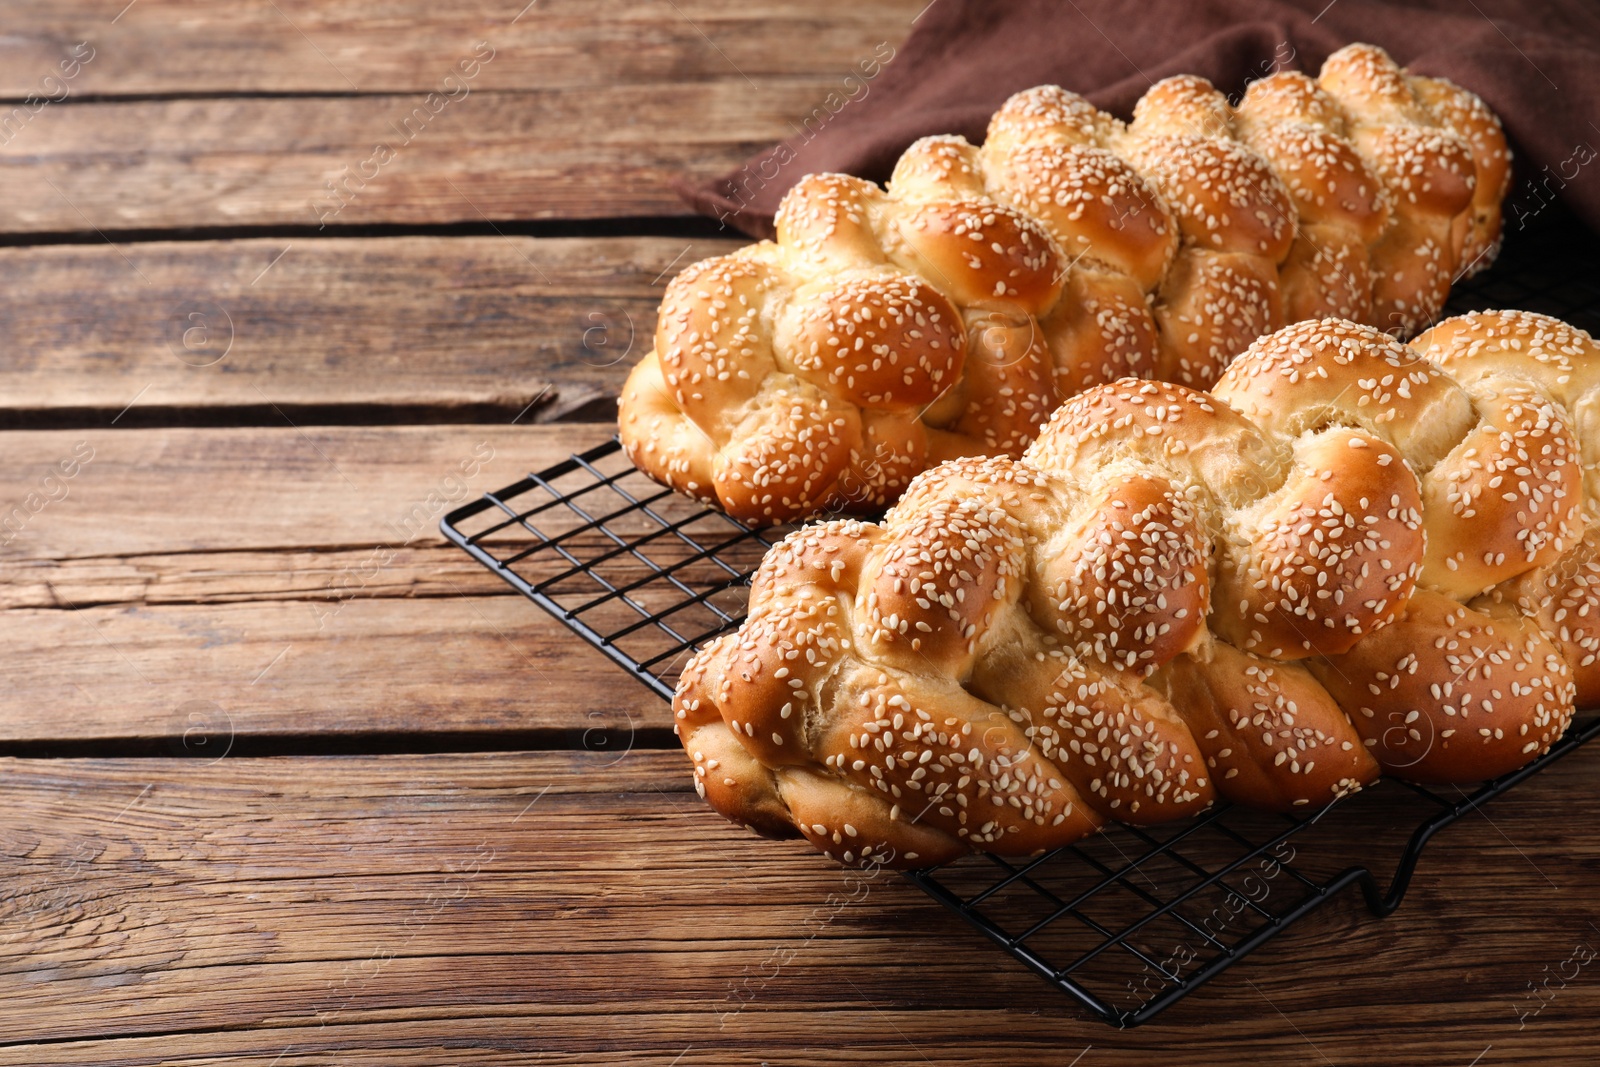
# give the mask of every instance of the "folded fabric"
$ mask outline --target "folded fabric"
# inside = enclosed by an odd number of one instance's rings
[[[1600,8],[1589,0],[1548,0],[1534,5],[1506,0],[1154,0],[936,0],[918,16],[909,39],[865,49],[861,63],[841,76],[841,86],[798,123],[796,136],[753,157],[742,168],[705,185],[681,182],[677,190],[696,209],[754,236],[772,237],[774,214],[785,192],[809,172],[833,171],[884,181],[903,150],[918,137],[952,132],[980,142],[991,114],[1013,93],[1035,85],[1058,84],[1125,118],[1150,84],[1177,73],[1199,74],[1236,99],[1248,82],[1279,70],[1315,71],[1336,49],[1357,40],[1380,44],[1413,73],[1447,78],[1477,93],[1501,118],[1518,153],[1523,182],[1506,206],[1507,231],[1513,235],[1559,197],[1593,228],[1600,229],[1600,126]]]

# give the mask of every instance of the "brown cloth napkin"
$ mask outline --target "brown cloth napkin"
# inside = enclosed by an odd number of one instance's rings
[[[1125,118],[1152,82],[1179,73],[1201,74],[1236,100],[1248,81],[1285,68],[1315,73],[1328,54],[1353,41],[1379,44],[1414,73],[1448,78],[1480,95],[1500,116],[1517,152],[1521,182],[1506,207],[1507,232],[1516,233],[1559,196],[1592,228],[1600,229],[1600,120],[1600,2],[1584,0],[1520,3],[1497,0],[933,0],[903,45],[881,44],[841,77],[840,87],[794,124],[797,136],[748,160],[744,167],[704,186],[681,182],[677,190],[695,208],[755,236],[772,237],[773,216],[784,193],[805,173],[836,170],[883,182],[903,149],[920,136],[953,132],[980,143],[990,116],[1013,93],[1038,84],[1057,84],[1084,95],[1097,106]]]

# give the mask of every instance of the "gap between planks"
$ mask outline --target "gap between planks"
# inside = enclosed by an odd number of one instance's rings
[[[614,399],[628,370],[651,347],[657,306],[673,274],[691,262],[738,248],[742,240],[665,237],[428,237],[162,242],[113,249],[103,244],[0,248],[0,271],[14,279],[7,296],[8,361],[0,370],[0,426],[45,428],[65,422],[86,429],[183,422],[301,426],[326,422],[526,422],[587,415],[614,418]]]
[[[0,743],[36,753],[55,743],[101,751],[119,739],[147,751],[197,736],[224,748],[227,742],[345,746],[364,736],[384,745],[405,732],[474,738],[474,745],[510,746],[535,738],[615,744],[634,736],[662,738],[671,725],[667,705],[562,626],[450,545],[436,531],[444,511],[607,438],[611,427],[285,427],[274,429],[14,432],[6,435],[11,461],[0,475],[1,514],[45,489],[45,474],[86,442],[94,455],[0,550],[0,638],[8,647],[0,705]]]
[[[1493,830],[1478,815],[1443,833],[1427,853],[1407,907],[1386,921],[1367,918],[1352,895],[1333,902],[1141,1030],[1120,1033],[1082,1019],[1064,999],[895,876],[849,876],[796,842],[765,842],[721,820],[688,790],[688,765],[680,753],[634,752],[621,759],[577,752],[230,761],[0,761],[0,854],[7,858],[0,913],[13,936],[0,943],[0,1064],[267,1063],[427,1064],[446,1045],[453,1063],[607,1062],[662,1065],[694,1045],[687,1062],[805,1062],[806,1049],[834,1049],[834,1062],[918,1063],[909,1046],[939,1064],[1053,1064],[1093,1043],[1107,1067],[1161,1062],[1187,1067],[1234,1058],[1280,1063],[1366,1062],[1381,1036],[1385,1065],[1436,1067],[1495,1044],[1499,1063],[1549,1062],[1591,1035],[1600,984],[1574,979],[1521,1030],[1516,1008],[1527,984],[1588,936],[1588,881],[1596,846],[1569,831],[1600,816],[1584,756],[1560,763],[1493,805]],[[1325,821],[1332,859],[1367,858],[1371,835],[1363,822]]]

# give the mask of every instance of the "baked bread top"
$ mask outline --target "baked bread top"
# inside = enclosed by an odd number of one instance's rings
[[[918,472],[943,460],[970,455],[1019,456],[1062,400],[1094,385],[1133,375],[1206,389],[1251,341],[1287,323],[1337,315],[1407,337],[1438,316],[1455,275],[1485,267],[1497,247],[1511,159],[1498,121],[1474,95],[1443,81],[1406,75],[1380,48],[1355,44],[1331,56],[1316,79],[1286,71],[1252,83],[1237,108],[1201,78],[1177,76],[1152,86],[1126,124],[1063,89],[1045,86],[1017,94],[995,115],[981,149],[958,137],[923,138],[903,154],[886,189],[843,174],[808,175],[789,192],[777,216],[778,238],[690,266],[668,286],[651,351],[627,379],[618,414],[622,439],[632,461],[655,478],[750,523],[779,523],[827,510],[861,513],[893,503]]]

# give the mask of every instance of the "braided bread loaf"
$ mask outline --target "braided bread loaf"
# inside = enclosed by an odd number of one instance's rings
[[[1000,457],[955,459],[920,475],[880,525],[843,519],[803,528],[772,549],[754,578],[747,621],[700,651],[682,674],[673,710],[701,792],[723,814],[771,836],[800,835],[844,863],[936,864],[972,848],[1019,855],[1074,841],[1110,819],[1147,824],[1195,813],[1218,797],[1275,810],[1327,803],[1387,773],[1425,782],[1466,783],[1508,772],[1540,754],[1564,732],[1576,704],[1600,697],[1600,349],[1587,334],[1534,313],[1496,312],[1445,320],[1407,347],[1374,328],[1335,319],[1295,325],[1255,342],[1208,393],[1133,378],[1094,388],[1062,405],[1021,461]]]
[[[777,216],[778,238],[690,266],[670,284],[661,307],[654,350],[633,370],[621,395],[620,434],[632,462],[655,478],[754,524],[787,521],[827,508],[862,510],[891,504],[917,472],[942,460],[967,455],[1019,455],[1063,397],[1129,374],[1206,388],[1250,341],[1288,322],[1338,315],[1409,335],[1437,317],[1456,271],[1483,267],[1497,248],[1510,156],[1497,119],[1475,96],[1444,81],[1405,75],[1379,48],[1355,44],[1330,57],[1317,80],[1286,71],[1253,83],[1237,110],[1202,78],[1173,77],[1151,87],[1127,125],[1065,90],[1048,86],[1017,94],[995,115],[981,150],[958,137],[923,138],[902,155],[886,192],[870,182],[838,174],[812,174],[790,190]]]

